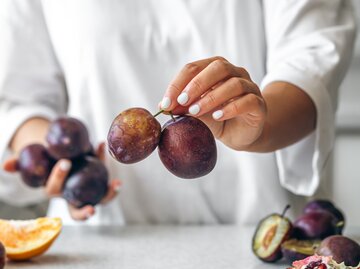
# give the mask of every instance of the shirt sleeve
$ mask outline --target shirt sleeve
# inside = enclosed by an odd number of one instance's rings
[[[43,117],[51,120],[61,114],[65,113],[67,105],[67,98],[64,80],[62,73],[53,51],[47,30],[40,0],[25,1],[19,0],[0,0],[0,34],[1,38],[0,47],[0,159],[1,163],[8,155],[8,145],[12,137],[20,125],[31,117]],[[18,177],[5,172],[0,169],[0,199],[11,204],[20,205],[37,201],[43,197],[41,190],[27,188]]]
[[[284,81],[296,85],[307,93],[314,102],[317,112],[317,122],[315,132],[298,142],[275,152],[279,171],[280,180],[283,187],[296,194],[303,195],[314,195],[322,179],[326,165],[334,144],[334,117],[337,106],[338,89],[348,67],[352,53],[355,36],[355,24],[351,1],[347,0],[264,0],[264,17],[267,46],[267,61],[266,65],[267,73],[261,84],[262,89],[274,81]]]

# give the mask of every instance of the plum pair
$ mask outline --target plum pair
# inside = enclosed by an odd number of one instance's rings
[[[72,161],[72,167],[64,184],[63,189],[63,196],[69,203],[78,208],[88,205],[97,205],[106,194],[108,190],[108,173],[106,168],[102,162],[95,156],[86,127],[82,122],[74,118],[68,117],[62,117],[57,119],[50,124],[46,139],[47,143],[47,147],[40,144],[33,144],[25,147],[20,153],[17,163],[17,167],[21,175],[24,182],[31,187],[36,187],[45,186],[48,178],[56,162],[61,159],[68,159]]]
[[[129,164],[141,161],[147,157],[158,147],[159,156],[163,164],[170,172],[179,177],[189,179],[203,176],[211,172],[215,166],[217,158],[217,153],[215,139],[209,128],[200,120],[196,118],[188,116],[183,116],[173,117],[162,127],[155,117],[148,110],[141,108],[130,108],[120,113],[114,120],[110,128],[108,135],[108,148],[111,155],[118,161],[122,163]]]

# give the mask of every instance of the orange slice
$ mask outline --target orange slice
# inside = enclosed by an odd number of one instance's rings
[[[0,240],[5,247],[7,257],[12,260],[26,260],[44,253],[51,245],[60,233],[61,231],[62,223],[60,218],[39,218],[32,220],[0,220]]]

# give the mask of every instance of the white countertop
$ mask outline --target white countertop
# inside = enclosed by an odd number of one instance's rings
[[[75,227],[65,227],[57,240],[48,252],[32,261],[19,263],[9,262],[5,268],[9,269],[18,268],[37,269],[41,268],[52,269],[63,269],[68,268],[77,269],[110,268],[133,269],[179,269],[224,269],[229,268],[233,269],[240,268],[253,269],[287,268],[286,263],[267,264],[260,261],[251,253],[251,240],[255,227],[219,226],[134,226],[127,227],[103,226],[97,227],[77,226]],[[360,236],[358,236],[353,239],[360,240]]]

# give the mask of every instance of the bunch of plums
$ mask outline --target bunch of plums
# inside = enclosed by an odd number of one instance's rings
[[[217,156],[217,151],[214,137],[209,128],[201,121],[196,118],[189,116],[184,116],[172,117],[162,128],[157,119],[148,110],[141,108],[131,108],[122,112],[116,117],[111,125],[108,135],[108,148],[111,155],[118,161],[125,164],[129,164],[141,161],[147,157],[158,147],[159,156],[163,164],[170,172],[179,177],[189,179],[203,176],[211,172],[216,164]]]
[[[64,184],[63,189],[63,197],[72,205],[78,208],[88,205],[97,205],[106,194],[108,189],[108,172],[104,165],[95,155],[90,141],[88,132],[84,124],[80,121],[71,117],[62,117],[55,120],[51,123],[46,137],[47,147],[40,144],[34,144],[24,147],[20,153],[17,163],[17,167],[23,180],[28,186],[35,187],[39,187],[45,185],[53,167],[58,160],[63,159],[69,159],[72,163],[72,167]]]
[[[331,201],[325,200],[313,200],[306,204],[303,210],[303,214],[292,223],[285,215],[286,209],[282,215],[278,214],[273,214],[261,220],[254,234],[252,248],[255,255],[262,260],[266,262],[274,262],[284,258],[290,263],[296,260],[300,260],[315,254],[322,256],[332,256],[334,260],[340,263],[344,262],[347,266],[357,266],[360,262],[360,245],[351,239],[341,235],[345,224],[345,219],[344,215]]]

